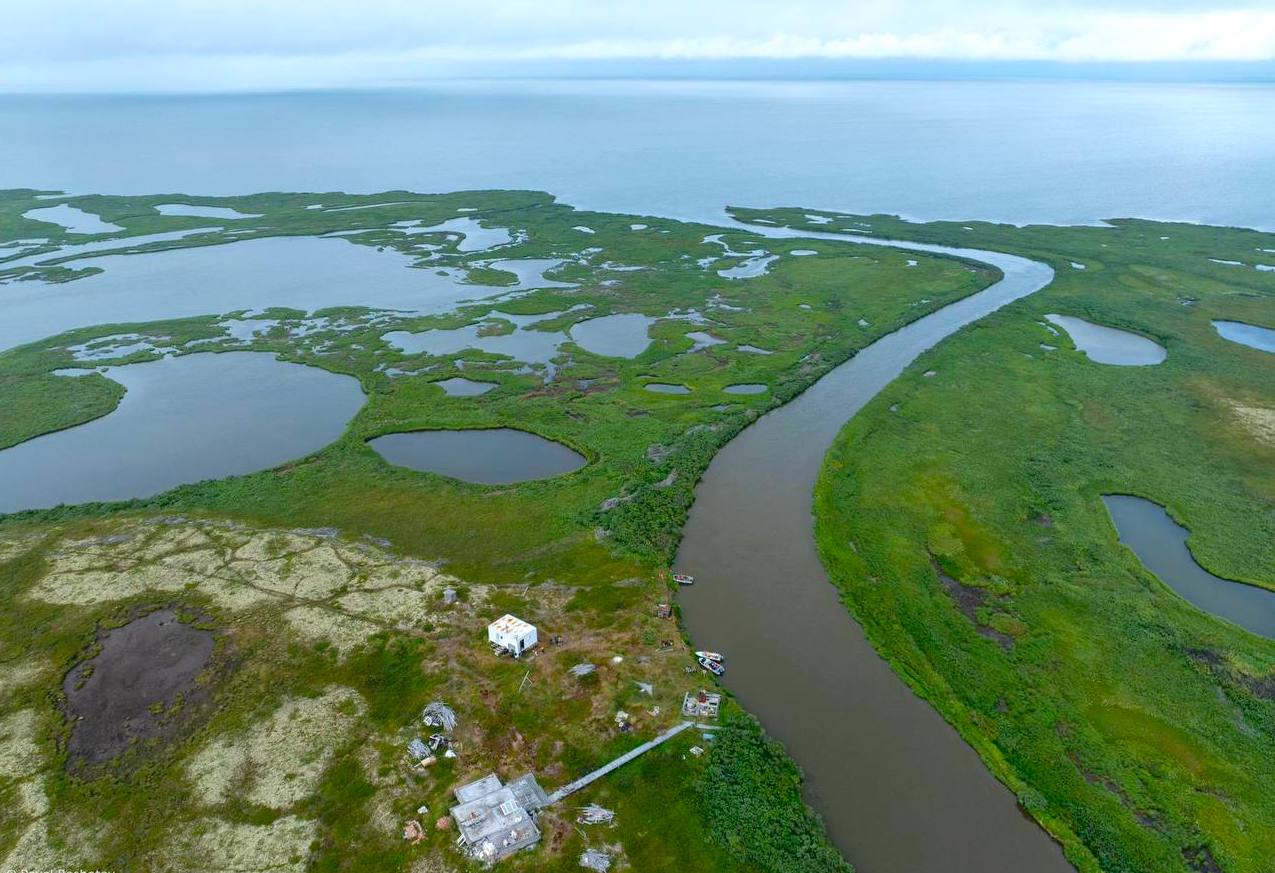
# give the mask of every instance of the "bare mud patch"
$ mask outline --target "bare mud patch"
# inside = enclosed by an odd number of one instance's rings
[[[63,681],[67,713],[73,724],[68,753],[71,764],[98,764],[115,758],[139,744],[166,739],[210,695],[210,684],[198,682],[213,658],[214,634],[179,621],[174,609],[161,609],[98,635],[99,652],[70,670]],[[180,703],[180,715],[173,714]]]

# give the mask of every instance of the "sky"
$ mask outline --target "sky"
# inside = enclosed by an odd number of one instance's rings
[[[789,63],[836,65],[907,61],[982,64],[1038,62],[1063,70],[1097,64],[1264,64],[1275,60],[1275,0],[459,0],[5,0],[0,18],[6,39],[0,62],[0,91],[226,91],[374,85],[446,77],[589,73],[610,68],[635,73],[694,65],[737,69]]]

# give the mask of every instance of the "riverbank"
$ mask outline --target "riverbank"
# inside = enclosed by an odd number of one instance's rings
[[[1227,342],[1209,324],[1215,318],[1267,324],[1275,289],[1267,276],[1218,261],[1251,262],[1273,239],[1248,231],[1124,221],[1109,229],[904,224],[884,217],[843,219],[873,232],[1024,254],[1053,264],[1059,276],[1047,289],[995,313],[925,354],[849,423],[823,465],[815,503],[820,553],[846,604],[878,652],[965,737],[1002,781],[1017,788],[1019,804],[1063,841],[1079,867],[1106,870],[1263,871],[1270,870],[1275,705],[1268,688],[1275,669],[1275,645],[1190,606],[1154,577],[1120,543],[1100,495],[1129,492],[1161,503],[1190,530],[1192,554],[1216,575],[1270,588],[1275,581],[1274,447],[1237,408],[1274,408],[1275,356]],[[1057,311],[1152,337],[1168,351],[1163,363],[1139,367],[1110,366],[1088,359],[1044,319]],[[749,216],[805,226],[804,215],[763,210]]]

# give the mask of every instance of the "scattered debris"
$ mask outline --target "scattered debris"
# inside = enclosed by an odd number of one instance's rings
[[[648,683],[635,680],[634,684],[638,687],[640,693],[650,696],[652,696],[654,691],[652,683]]]
[[[701,746],[695,745],[690,748],[689,751],[691,754],[697,757],[703,755],[705,751]]]
[[[624,659],[622,655],[616,655],[612,657],[612,663],[617,664],[622,663]]]
[[[436,830],[442,831],[450,829],[452,825],[452,819],[448,816],[442,816],[435,823]]]
[[[457,718],[454,711],[447,705],[441,701],[433,701],[422,710],[421,717],[424,724],[428,726],[441,728],[447,732],[453,731],[457,723]]]
[[[443,757],[453,759],[457,757],[457,753],[453,749],[449,748],[444,753]]]
[[[580,857],[580,866],[584,868],[596,871],[599,873],[607,873],[611,866],[611,859],[609,855],[599,850],[589,849],[582,853]]]
[[[570,668],[568,672],[575,677],[580,678],[591,674],[596,671],[596,666],[590,663],[581,663]]]
[[[413,844],[418,843],[424,839],[425,834],[424,830],[419,821],[412,820],[407,822],[403,834],[403,839]]]
[[[538,842],[541,835],[526,805],[529,801],[534,809],[548,799],[531,774],[526,774],[507,787],[492,773],[474,782],[458,787],[454,792],[458,804],[451,810],[460,831],[459,843],[474,860],[491,864]]]
[[[669,603],[658,603],[656,606],[656,617],[663,619],[670,619],[672,616],[672,609]]]
[[[700,718],[716,718],[720,708],[721,694],[701,689],[698,693],[694,694],[687,692],[683,699],[682,712],[683,717]]]
[[[419,738],[413,738],[408,745],[408,752],[414,760],[420,761],[430,756],[430,748]]]
[[[458,595],[456,589],[448,587],[444,589],[442,593],[443,603],[449,605],[454,604],[457,600]]]
[[[417,808],[417,815],[425,815],[428,811],[428,805],[423,805]]]
[[[577,818],[577,822],[581,824],[608,824],[612,823],[615,817],[615,812],[605,808],[597,804],[591,804],[582,808]]]

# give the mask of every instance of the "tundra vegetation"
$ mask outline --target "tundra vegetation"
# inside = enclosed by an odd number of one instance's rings
[[[22,215],[50,202],[25,189],[0,196],[0,283],[56,290],[98,268],[55,259],[57,246],[211,227],[215,219],[159,213],[159,204],[213,205],[245,214],[196,235],[144,243],[135,254],[265,237],[343,234],[330,244],[393,249],[473,285],[474,301],[434,314],[349,306],[317,312],[261,307],[158,322],[88,326],[0,353],[0,448],[109,414],[123,394],[107,372],[72,378],[59,371],[147,360],[159,353],[123,343],[120,356],[78,360],[74,350],[136,335],[170,354],[252,350],[359,378],[368,401],[338,440],[317,453],[261,473],[187,485],[147,499],[15,513],[0,524],[0,865],[170,869],[461,869],[452,831],[434,829],[456,783],[495,769],[505,779],[530,770],[552,789],[676,722],[682,692],[704,685],[674,624],[654,614],[672,596],[664,577],[697,480],[716,450],[759,414],[792,397],[875,338],[994,281],[994,271],[959,260],[830,241],[786,240],[663,219],[575,211],[538,192],[267,194],[239,198],[69,196],[66,200],[125,230],[84,237]],[[954,724],[1083,870],[1264,870],[1271,850],[1274,645],[1200,614],[1171,595],[1119,546],[1097,496],[1114,490],[1150,496],[1192,528],[1195,553],[1214,572],[1260,585],[1272,582],[1271,447],[1255,424],[1270,418],[1271,357],[1218,339],[1209,318],[1268,324],[1272,276],[1207,260],[1254,261],[1272,238],[1254,232],[1130,221],[1105,229],[910,223],[875,215],[808,225],[804,210],[736,210],[737,218],[1010,251],[1051,262],[1057,282],[937,347],[850,425],[829,460],[817,497],[820,547],[849,607],[899,673]],[[800,796],[799,772],[729,699],[711,743],[687,732],[543,815],[541,845],[509,869],[572,870],[585,847],[608,850],[624,870],[847,870]],[[90,674],[105,633],[164,609],[215,634],[213,652],[195,687],[155,703],[164,731],[135,735],[126,754],[87,769],[68,760],[67,677]],[[412,429],[519,427],[578,449],[590,462],[568,476],[485,487],[388,465],[366,441]],[[471,328],[477,336],[566,331],[582,320],[626,313],[652,317],[649,346],[633,359],[600,354],[565,340],[550,360],[526,362],[472,348],[436,355],[402,351],[385,334]],[[1136,371],[1093,364],[1037,322],[1056,311],[1147,334],[1170,351],[1165,363]],[[414,771],[404,752],[425,703],[442,698],[457,710],[456,756]],[[495,658],[485,644],[485,622],[510,611],[539,625],[542,645],[524,661]],[[492,250],[434,226],[461,216],[510,233]],[[521,289],[506,260],[550,258],[553,287]],[[618,811],[615,829],[576,827],[573,808],[593,801]],[[497,386],[480,396],[450,396],[437,383],[460,376]],[[409,818],[427,826],[418,845],[400,839]],[[686,395],[646,391],[648,383],[686,385]],[[734,384],[766,385],[764,394],[728,394]],[[615,711],[630,713],[634,733],[617,732]]]
[[[655,615],[672,594],[663,576],[697,479],[717,448],[762,411],[794,395],[871,340],[996,278],[981,266],[934,256],[908,268],[903,252],[819,242],[816,256],[787,256],[797,244],[668,220],[578,212],[537,193],[259,195],[239,198],[75,197],[68,201],[125,229],[89,238],[25,218],[37,191],[14,191],[0,197],[0,240],[43,240],[0,249],[0,282],[45,294],[156,250],[237,244],[256,237],[342,233],[329,244],[394,249],[473,286],[473,302],[431,313],[366,309],[352,287],[348,307],[317,312],[261,307],[150,323],[91,325],[0,353],[0,446],[9,446],[110,413],[123,391],[99,368],[194,352],[257,351],[358,378],[368,400],[341,438],[318,453],[261,473],[187,485],[147,499],[15,513],[0,521],[0,695],[7,713],[3,754],[23,763],[4,770],[0,858],[19,866],[281,869],[448,869],[463,866],[451,830],[435,830],[455,784],[494,769],[507,779],[529,769],[552,789],[678,721],[682,693],[706,685],[674,623]],[[801,798],[798,770],[729,700],[712,741],[686,733],[542,816],[545,838],[534,854],[507,861],[511,869],[573,869],[584,847],[606,848],[623,868],[788,871],[848,869]],[[164,731],[133,733],[127,753],[92,767],[69,760],[68,697],[93,669],[105,634],[162,608],[213,632],[214,652],[194,686],[153,702]],[[422,428],[520,427],[576,448],[590,463],[566,476],[492,488],[390,466],[366,442],[379,435]],[[403,352],[385,334],[471,327],[477,337],[569,330],[577,322],[617,313],[650,317],[649,345],[632,359],[597,353],[565,339],[550,360],[522,361],[472,348],[437,355]],[[405,752],[423,705],[441,697],[457,710],[456,758],[414,771]],[[539,625],[542,645],[523,662],[495,658],[485,644],[485,623],[508,611]],[[159,214],[154,206],[176,202],[233,208],[246,215],[218,229],[131,245],[130,238],[209,227],[209,218]],[[552,286],[527,291],[500,265],[528,257],[550,259]],[[136,251],[82,265],[58,257],[59,245],[109,242]],[[618,825],[596,832],[574,826],[575,801],[615,808]],[[461,216],[504,241],[489,250],[450,230],[418,232]],[[496,386],[480,396],[451,396],[436,383],[460,376]],[[400,831],[410,818],[426,824],[423,842],[405,844]],[[718,274],[760,257],[773,258],[740,280]],[[661,395],[644,389],[650,381],[687,385],[689,394]],[[723,389],[741,383],[766,385],[766,393],[736,396]],[[632,733],[617,731],[616,711],[630,713]],[[599,668],[581,679],[567,671],[585,661]],[[458,591],[457,604],[443,604],[444,587]]]
[[[1255,267],[1275,245],[1275,237],[1253,231],[1121,220],[1110,227],[1071,228],[902,223],[892,218],[827,215],[817,226],[796,210],[764,210],[740,216],[806,228],[859,227],[877,234],[1011,252],[1049,262],[1058,273],[1053,284],[969,327],[921,357],[846,427],[825,462],[816,497],[817,535],[822,555],[847,605],[897,671],[957,727],[997,776],[1017,791],[1021,805],[1057,837],[1080,870],[1271,871],[1275,857],[1275,644],[1189,605],[1155,577],[1120,542],[1100,495],[1134,494],[1161,504],[1192,533],[1188,545],[1201,565],[1232,582],[1275,589],[1275,446],[1267,423],[1275,416],[1275,355],[1223,340],[1210,324],[1215,318],[1275,326],[1275,279]],[[1056,312],[1148,336],[1168,351],[1158,366],[1125,367],[1096,364],[1044,319]]]

